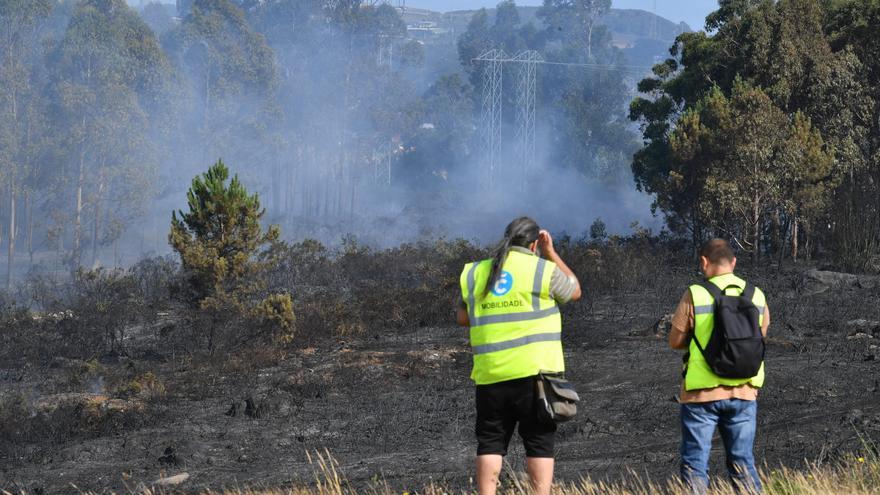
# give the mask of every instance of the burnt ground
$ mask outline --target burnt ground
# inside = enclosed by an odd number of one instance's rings
[[[396,329],[371,328],[343,337],[301,338],[285,349],[260,346],[212,355],[180,355],[164,350],[161,335],[177,316],[163,313],[153,327],[129,330],[124,352],[108,354],[90,362],[61,358],[0,368],[6,438],[16,439],[0,449],[0,488],[38,493],[125,490],[185,471],[191,478],[179,487],[188,491],[205,487],[272,486],[312,483],[317,466],[310,464],[306,453],[327,450],[339,463],[341,472],[357,487],[386,481],[391,487],[417,489],[435,480],[456,489],[471,486],[474,410],[466,330],[452,327]],[[759,399],[759,434],[755,454],[769,466],[801,466],[806,461],[831,462],[880,440],[880,283],[875,278],[805,273],[788,268],[750,277],[767,292],[772,315],[767,360],[768,379]],[[578,419],[561,426],[558,438],[558,479],[618,479],[631,471],[663,481],[677,470],[678,406],[673,399],[679,388],[680,353],[667,348],[659,318],[671,311],[692,274],[682,270],[637,292],[593,295],[564,309],[564,345],[569,377],[583,397]],[[516,470],[524,468],[522,447],[514,440],[508,462]],[[712,461],[716,470],[721,467],[719,442]]]

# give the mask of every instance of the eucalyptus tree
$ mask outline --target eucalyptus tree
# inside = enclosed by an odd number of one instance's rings
[[[621,52],[613,46],[610,31],[598,21],[611,8],[608,0],[546,0],[535,15],[545,23],[541,36],[546,46],[545,59],[571,65],[552,65],[542,68],[541,98],[557,111],[548,114],[549,126],[553,129],[550,161],[562,164],[588,176],[609,181],[618,181],[625,175],[630,156],[636,148],[635,138],[626,121],[625,107],[630,95],[626,79],[632,70],[624,67],[626,63]]]
[[[416,98],[412,84],[400,70],[404,68],[401,48],[405,40],[406,26],[396,10],[388,5],[368,5],[361,1],[293,0],[271,0],[247,10],[253,29],[264,34],[276,57],[280,75],[277,103],[284,111],[279,115],[280,125],[273,127],[272,152],[272,211],[283,209],[291,214],[349,219],[355,214],[359,199],[375,181],[376,156],[387,153],[389,147],[416,126],[410,105]],[[405,62],[419,62],[413,55],[411,47]]]
[[[635,154],[632,165],[637,187],[656,195],[655,206],[665,212],[670,227],[679,232],[690,230],[695,243],[717,230],[719,217],[706,212],[704,192],[709,170],[698,166],[681,170],[672,140],[705,106],[709,94],[731,98],[738,85],[745,84],[764,93],[769,100],[751,110],[755,115],[782,112],[789,124],[773,172],[780,194],[769,207],[771,211],[758,222],[749,238],[757,250],[762,236],[770,238],[772,247],[783,257],[783,237],[788,239],[791,258],[798,258],[802,238],[806,257],[812,253],[814,239],[844,246],[838,248],[842,260],[870,260],[871,252],[880,253],[880,221],[875,221],[880,205],[877,182],[869,178],[873,154],[871,136],[878,125],[873,117],[877,113],[876,80],[871,80],[876,31],[866,27],[880,16],[876,0],[825,2],[817,0],[784,0],[777,2],[750,0],[723,0],[705,22],[709,32],[682,33],[670,49],[671,58],[653,68],[653,75],[639,82],[640,95],[631,104],[630,117],[641,125],[645,145]],[[727,140],[754,138],[759,142],[768,136],[752,136],[743,129],[731,129]],[[701,121],[701,129],[717,130],[719,123]],[[831,228],[815,229],[819,221]],[[747,180],[728,175],[724,180]]]
[[[193,0],[190,12],[176,29],[169,32],[164,41],[165,47],[183,73],[189,76],[189,89],[195,103],[197,123],[201,133],[200,143],[212,155],[230,156],[240,144],[242,135],[260,126],[277,88],[278,77],[274,54],[261,34],[252,29],[243,11],[230,0]]]
[[[542,8],[538,12],[538,17],[547,25],[549,30],[562,36],[574,43],[585,52],[587,61],[592,61],[594,44],[593,35],[600,18],[609,12],[611,8],[611,0],[544,0]]]
[[[43,115],[44,105],[41,82],[39,77],[42,52],[39,40],[40,26],[50,13],[53,4],[48,0],[0,0],[0,24],[3,28],[0,32],[0,183],[4,186],[8,208],[6,286],[10,287],[12,282],[17,234],[20,229],[17,223],[19,196],[24,196],[27,219],[31,217],[30,190],[31,183],[28,179],[32,176],[35,165],[36,149],[44,130],[45,119]],[[26,229],[31,228],[28,220]]]
[[[830,179],[833,160],[819,132],[804,114],[798,112],[790,117],[779,107],[775,105],[765,91],[737,79],[728,98],[717,86],[695,105],[683,113],[669,137],[669,178],[666,193],[672,195],[694,195],[693,208],[710,229],[733,240],[756,259],[761,255],[765,226],[771,223],[780,210],[790,222],[795,235],[791,236],[793,257],[797,257],[797,226],[809,228],[819,212],[827,205],[834,182]]]
[[[48,58],[52,82],[51,90],[59,143],[66,151],[67,160],[62,158],[56,183],[59,193],[66,196],[71,188],[74,205],[72,219],[58,212],[59,220],[72,223],[72,247],[67,260],[73,270],[80,266],[87,236],[85,232],[87,221],[91,222],[91,244],[94,263],[99,245],[115,240],[124,225],[141,212],[155,177],[156,158],[151,121],[159,119],[166,96],[170,67],[152,31],[123,0],[83,0],[77,4],[64,34]]]

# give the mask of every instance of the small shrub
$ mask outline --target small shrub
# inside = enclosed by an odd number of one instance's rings
[[[589,229],[589,233],[590,239],[594,242],[602,242],[606,240],[608,236],[607,232],[606,225],[600,218],[596,218],[596,219],[591,225]]]
[[[130,268],[128,272],[134,280],[140,297],[144,300],[146,306],[156,309],[169,305],[174,294],[180,292],[179,263],[169,256],[164,257],[152,257],[141,260]]]
[[[166,393],[165,384],[154,374],[149,371],[138,375],[129,381],[122,387],[115,392],[122,397],[135,397],[147,400],[162,396]]]
[[[104,393],[104,378],[107,374],[107,371],[95,358],[87,361],[70,361],[67,363],[66,382],[69,392],[79,392]]]
[[[293,308],[293,303],[289,294],[269,294],[266,298],[259,302],[252,312],[252,316],[259,321],[261,325],[270,329],[276,328],[281,330],[281,340],[288,342],[292,339],[294,333],[296,320]]]

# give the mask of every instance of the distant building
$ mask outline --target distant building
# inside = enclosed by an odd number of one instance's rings
[[[444,38],[451,34],[451,30],[447,28],[439,27],[437,22],[431,21],[420,21],[407,26],[407,32],[410,38],[422,41],[435,41],[439,39]]]

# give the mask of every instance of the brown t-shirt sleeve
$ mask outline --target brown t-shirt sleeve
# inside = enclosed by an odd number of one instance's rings
[[[669,345],[674,349],[682,349],[686,348],[692,331],[694,327],[694,307],[692,297],[689,289],[687,289],[682,296],[678,305],[672,317],[668,339]]]

